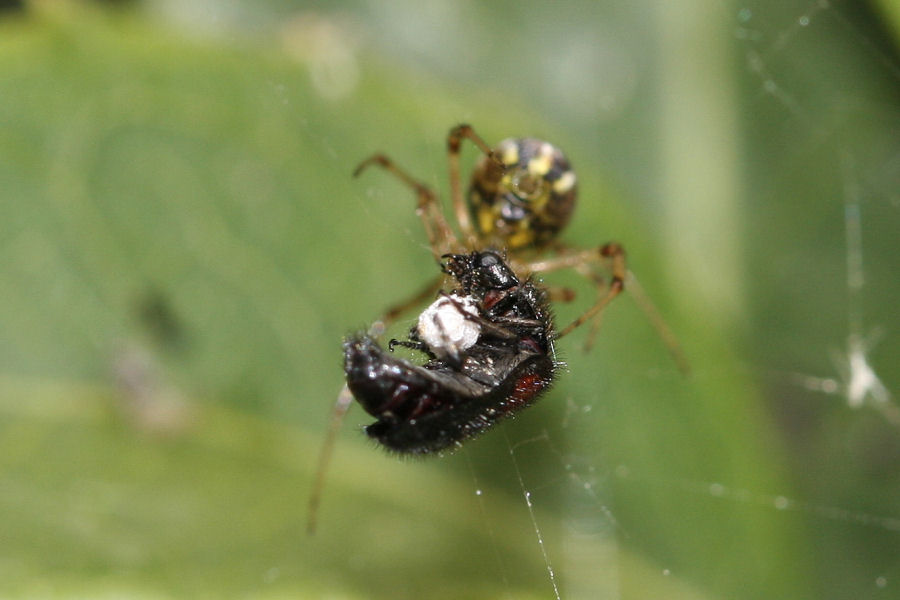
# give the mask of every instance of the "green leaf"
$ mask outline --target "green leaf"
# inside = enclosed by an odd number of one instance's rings
[[[305,535],[306,503],[329,411],[342,382],[340,340],[436,274],[409,190],[379,172],[350,179],[355,163],[381,149],[438,190],[447,190],[443,139],[451,125],[467,120],[488,140],[555,128],[524,106],[489,99],[420,77],[411,96],[405,75],[372,59],[364,63],[358,88],[335,100],[310,79],[310,65],[272,50],[184,40],[174,33],[127,19],[77,13],[62,20],[51,14],[4,22],[0,34],[0,309],[0,441],[2,538],[0,589],[5,597],[299,597],[420,598],[551,597],[554,582],[567,597],[618,588],[627,597],[733,597],[764,582],[770,597],[807,597],[811,584],[802,519],[773,509],[766,494],[786,489],[779,453],[753,383],[741,370],[724,316],[689,310],[703,302],[667,289],[661,246],[591,165],[584,139],[554,139],[580,165],[581,206],[569,242],[586,247],[614,238],[626,243],[634,270],[683,343],[694,374],[683,377],[645,316],[627,296],[608,309],[596,350],[582,354],[583,331],[562,342],[560,353],[569,365],[541,404],[455,455],[427,461],[399,461],[371,447],[358,430],[367,417],[353,410],[339,440],[314,538]],[[578,288],[579,304],[559,307],[560,323],[574,316],[593,295],[582,281],[564,276],[555,281]]]

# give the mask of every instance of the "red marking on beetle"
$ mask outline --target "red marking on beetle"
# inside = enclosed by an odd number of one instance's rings
[[[523,403],[528,401],[546,387],[546,380],[537,374],[526,374],[519,378],[516,382],[514,389],[509,398],[516,403]]]
[[[483,304],[484,310],[489,310],[498,302],[503,298],[508,295],[507,291],[492,290],[488,290],[484,296]]]

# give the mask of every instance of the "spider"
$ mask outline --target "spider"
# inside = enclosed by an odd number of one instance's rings
[[[384,154],[376,154],[365,160],[354,170],[354,177],[375,164],[395,175],[417,194],[417,213],[421,218],[433,256],[438,263],[443,255],[481,248],[503,248],[508,254],[509,264],[513,271],[524,275],[573,267],[599,283],[601,279],[589,272],[590,266],[603,262],[612,276],[604,305],[621,292],[626,277],[625,256],[623,246],[613,242],[591,250],[576,250],[563,246],[556,238],[569,221],[575,206],[577,194],[577,180],[568,160],[560,149],[549,143],[535,138],[506,139],[492,150],[469,125],[462,124],[451,129],[447,139],[451,201],[462,240],[455,234],[445,218],[439,197],[427,186],[409,175]],[[459,153],[464,139],[469,140],[483,152],[472,173],[467,205],[464,200],[460,183]],[[440,288],[442,280],[438,278],[428,283],[417,295],[388,309],[379,322],[386,326],[410,308],[430,298]],[[569,290],[552,290],[552,298],[567,301],[574,297]],[[554,256],[539,258],[550,249]],[[567,328],[566,332],[578,326],[579,322]]]
[[[461,285],[456,295],[443,293],[427,310],[443,316],[433,318],[439,324],[446,318],[506,332],[507,339],[531,339],[517,325],[499,324],[479,291],[475,294],[468,280],[482,272],[476,267],[460,268],[462,256],[499,255],[491,250],[503,250],[507,255],[498,261],[516,282],[509,289],[532,291],[512,293],[535,300],[529,309],[517,308],[531,317],[512,316],[541,323],[548,346],[540,350],[546,360],[552,343],[588,321],[594,321],[585,346],[590,347],[605,307],[628,285],[669,348],[684,373],[688,369],[676,341],[627,268],[624,247],[613,241],[592,249],[574,249],[556,239],[570,219],[576,203],[578,181],[565,155],[554,144],[533,138],[506,139],[492,150],[469,124],[460,124],[451,129],[447,138],[450,196],[460,237],[450,227],[437,194],[380,153],[365,159],[354,171],[355,178],[370,166],[379,166],[401,180],[417,194],[417,210],[435,260],[451,259],[441,267],[444,276],[435,279],[412,297],[389,308],[366,335],[349,338],[344,344],[347,381],[338,398],[320,457],[309,505],[308,531],[312,532],[327,468],[337,433],[354,397],[379,420],[367,428],[367,433],[393,450],[424,454],[457,445],[485,428],[466,428],[473,421],[464,405],[478,394],[450,392],[451,400],[442,403],[456,413],[444,418],[443,425],[451,424],[457,433],[446,434],[440,427],[418,428],[414,435],[401,435],[399,441],[384,432],[397,422],[393,405],[383,403],[387,396],[397,394],[397,386],[424,386],[439,372],[456,369],[442,388],[445,392],[460,382],[460,370],[466,359],[481,355],[475,362],[497,359],[499,350],[476,341],[463,348],[447,334],[465,338],[467,333],[445,325],[437,326],[437,336],[426,342],[421,331],[413,330],[408,341],[391,340],[390,349],[399,344],[427,353],[431,361],[420,367],[391,358],[375,343],[388,325],[412,307],[430,299],[441,289],[445,276],[450,275]],[[531,274],[572,268],[598,285],[598,300],[562,330],[554,331],[546,309],[546,298],[570,302],[574,295],[567,289],[551,289],[546,293],[530,279]],[[516,396],[516,387],[507,385],[519,376],[514,361],[493,373],[487,391],[480,396],[497,404]],[[466,203],[460,183],[460,147],[467,139],[483,152],[473,170]],[[552,382],[552,367],[545,368],[535,396]],[[423,409],[400,402],[407,415]],[[598,272],[598,268],[608,272],[608,280]],[[371,384],[382,387],[373,393]],[[443,300],[450,308],[437,306]]]

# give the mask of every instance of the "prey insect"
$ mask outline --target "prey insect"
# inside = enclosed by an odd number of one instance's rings
[[[545,291],[531,279],[521,282],[499,254],[490,250],[462,255],[446,255],[443,270],[456,280],[456,287],[444,293],[421,314],[407,341],[390,340],[389,350],[400,344],[421,352],[429,359],[421,366],[394,356],[369,335],[350,336],[344,343],[345,369],[348,388],[363,408],[378,419],[365,429],[367,435],[394,452],[423,455],[460,446],[464,441],[485,431],[498,421],[531,404],[553,381],[556,364],[553,358],[554,330]]]
[[[442,265],[442,274],[409,299],[390,307],[366,334],[349,337],[344,344],[346,384],[338,397],[320,457],[310,499],[308,530],[313,531],[327,467],[340,425],[354,398],[378,420],[365,429],[368,435],[393,451],[423,455],[454,447],[532,402],[552,383],[554,373],[553,342],[591,321],[586,348],[592,344],[605,307],[627,287],[658,330],[683,373],[689,369],[675,339],[626,266],[625,250],[614,241],[589,249],[575,249],[560,242],[557,237],[570,220],[577,199],[577,178],[567,158],[556,146],[535,138],[507,139],[492,150],[469,125],[452,127],[447,139],[450,197],[459,237],[445,218],[439,196],[426,185],[408,174],[384,154],[376,154],[362,162],[353,173],[357,176],[370,166],[380,166],[415,191],[418,212],[434,259]],[[567,289],[545,290],[531,279],[532,274],[571,268],[597,285],[598,298],[587,310],[561,330],[554,330],[547,299],[570,301],[574,295]],[[377,342],[384,329],[402,314],[439,293],[448,277],[456,282],[451,292],[442,292],[421,316],[407,341],[392,340],[387,352]],[[463,195],[460,177],[460,147],[467,139],[483,153],[473,170],[467,196]],[[389,350],[399,345],[423,352],[428,359],[421,367],[394,357]],[[495,261],[494,272],[506,274],[508,287],[485,285],[482,280],[490,270],[479,261]]]

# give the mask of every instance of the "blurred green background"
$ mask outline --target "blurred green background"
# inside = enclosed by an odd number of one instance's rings
[[[602,3],[199,1],[147,0],[143,2],[9,2],[0,14],[0,593],[10,598],[553,598],[890,598],[900,589],[900,420],[897,407],[900,196],[900,9],[895,2],[717,1]],[[631,267],[683,343],[694,373],[683,378],[635,302],[626,296],[608,310],[595,350],[582,353],[583,331],[560,343],[567,369],[541,403],[450,457],[400,461],[373,447],[359,430],[370,418],[351,410],[337,445],[315,536],[305,535],[306,508],[316,457],[341,380],[341,337],[370,323],[386,306],[416,290],[435,272],[408,190],[380,172],[351,179],[356,162],[379,149],[440,191],[447,191],[445,133],[457,122],[470,122],[490,142],[526,134],[563,146],[580,176],[580,203],[565,240],[587,248],[615,238],[628,248]],[[583,302],[592,293],[577,278],[560,274],[550,282],[576,287]],[[557,308],[564,323],[584,304]]]

